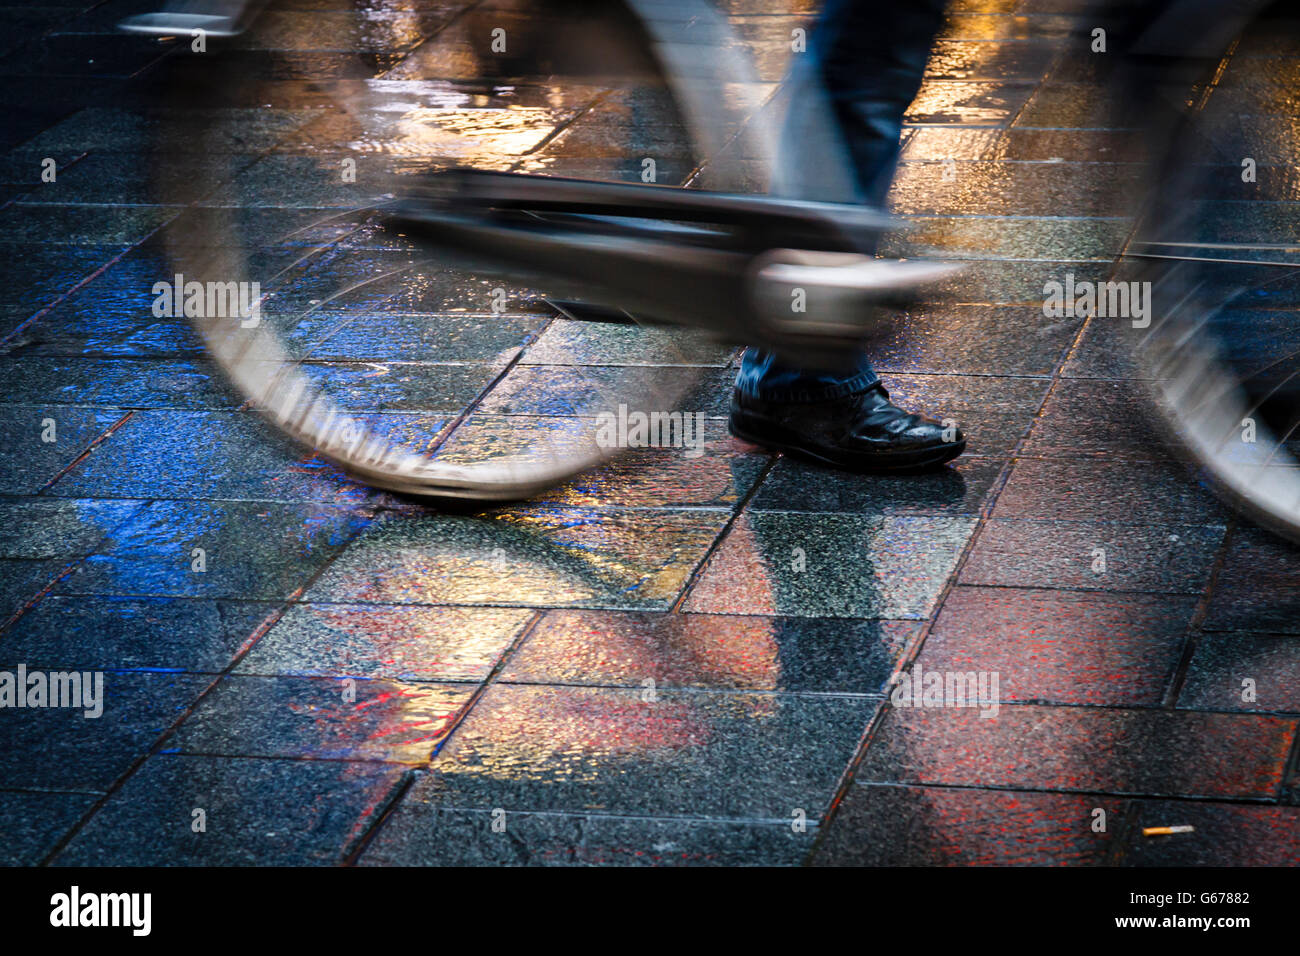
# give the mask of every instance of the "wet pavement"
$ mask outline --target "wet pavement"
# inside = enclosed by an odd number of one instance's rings
[[[415,270],[303,318],[285,334],[327,343],[315,357],[338,390],[413,443],[427,442],[475,400],[474,442],[562,419],[599,368],[669,368],[707,419],[703,454],[644,448],[528,502],[478,511],[434,508],[366,488],[274,435],[224,382],[184,320],[152,316],[147,288],[168,277],[166,230],[203,231],[217,209],[239,210],[251,235],[276,212],[311,228],[358,203],[334,172],[347,130],[303,74],[388,82],[408,111],[380,118],[373,145],[385,156],[637,181],[650,154],[664,183],[710,184],[650,95],[528,72],[484,86],[470,2],[368,0],[361,30],[347,0],[296,0],[267,15],[222,98],[249,117],[222,153],[209,153],[167,125],[150,104],[195,68],[171,43],[112,32],[119,18],[156,6],[142,0],[0,9],[0,77],[7,100],[0,169],[0,670],[103,672],[103,716],[39,707],[0,712],[0,861],[9,864],[1199,864],[1300,863],[1300,552],[1224,509],[1159,437],[1119,340],[1098,320],[1043,318],[1041,286],[1065,272],[1102,279],[1127,228],[1119,185],[1134,173],[1132,132],[1106,127],[1105,95],[1079,54],[1061,50],[1077,3],[973,0],[954,3],[907,125],[893,208],[915,224],[888,252],[946,251],[972,260],[966,273],[909,313],[873,356],[897,402],[962,422],[971,444],[954,466],[918,477],[836,475],[729,438],[724,423],[734,352],[649,331],[569,321],[515,289],[499,314],[478,305],[495,283],[467,272]],[[727,0],[722,4],[774,90],[810,1]],[[302,269],[274,292],[286,316],[329,295],[329,286],[408,264],[409,247],[369,239],[325,274]],[[890,700],[899,676],[972,674],[998,679],[979,707]],[[1246,42],[1282,82],[1300,67],[1300,53]],[[348,307],[379,319],[382,335],[339,321]],[[1194,832],[1147,838],[1142,827],[1180,825]],[[267,261],[288,266],[294,253],[267,243]]]

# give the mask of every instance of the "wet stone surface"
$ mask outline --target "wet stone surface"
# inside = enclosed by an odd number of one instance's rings
[[[688,614],[684,615],[577,611],[550,611],[513,656],[500,678],[503,682],[641,687],[651,680],[658,687],[702,687],[743,690],[770,690],[878,694],[886,687],[893,668],[920,627],[914,622]]]
[[[873,617],[922,619],[928,616],[974,525],[974,519],[961,517],[821,515],[754,512],[736,522],[687,598],[686,609],[699,612],[785,614],[816,617]]]
[[[452,810],[404,802],[360,859],[360,866],[735,866],[739,865],[796,866],[808,852],[816,835],[815,827],[798,834],[787,824],[756,824],[662,818],[626,818],[610,815],[507,812],[504,818],[508,834],[492,828],[493,811]]]
[[[286,866],[337,864],[373,820],[374,811],[400,782],[401,770],[380,764],[332,761],[260,760],[163,754],[150,758],[84,827],[55,859],[54,865],[248,865],[274,863]],[[204,809],[208,830],[198,834],[191,829],[195,809]]]
[[[1065,794],[928,787],[889,787],[860,783],[851,788],[836,824],[812,860],[820,866],[966,866],[1106,865],[1113,850],[1113,832],[1095,833],[1091,826],[1097,806],[1114,815],[1124,805],[1119,800]]]
[[[510,275],[429,247],[408,227],[381,224],[370,204],[447,166],[756,191],[771,178],[748,132],[698,156],[664,87],[649,75],[619,76],[545,17],[502,14],[513,52],[495,55],[471,0],[436,0],[355,14],[348,2],[275,5],[215,63],[115,30],[128,2],[76,8],[0,7],[0,83],[7,105],[0,155],[0,669],[103,675],[102,717],[75,707],[0,707],[0,864],[132,865],[1219,865],[1299,863],[1295,752],[1300,703],[1300,551],[1223,507],[1155,425],[1130,322],[1044,315],[1045,282],[1104,280],[1126,235],[1142,141],[1116,124],[1098,63],[1060,53],[1082,5],[1074,0],[953,2],[908,119],[891,207],[907,227],[884,236],[883,254],[949,258],[967,266],[882,325],[869,354],[898,404],[962,426],[969,448],[950,466],[920,474],[843,475],[731,438],[725,428],[739,348],[681,329],[582,320],[535,276]],[[377,491],[275,432],[221,373],[187,318],[155,307],[154,285],[213,263],[264,293],[260,318],[344,412],[405,449],[461,461],[562,442],[653,384],[702,424],[694,446],[646,444],[522,503],[456,505]],[[1236,242],[1294,242],[1294,124],[1271,121],[1252,147],[1261,175],[1252,192],[1234,174],[1190,206],[1207,232]],[[717,96],[744,123],[779,109],[791,31],[815,11],[812,1],[722,0],[761,82],[724,84]],[[1300,283],[1285,271],[1253,284],[1216,320],[1246,363],[1294,341]],[[1218,92],[1255,117],[1289,112],[1298,61],[1267,32],[1246,37]],[[1145,839],[1141,826],[1180,824],[1195,833]],[[175,91],[207,88],[207,100],[176,109]]]
[[[271,678],[238,676],[223,680],[167,744],[180,752],[230,756],[297,757],[349,760],[372,760],[417,764],[427,761],[471,695],[469,688],[378,680]]]
[[[598,810],[712,818],[784,821],[801,808],[810,819],[822,812],[834,790],[841,763],[855,746],[857,733],[879,705],[875,700],[794,695],[657,691],[649,701],[643,690],[502,685],[489,691],[431,765],[430,775],[417,783],[407,798],[413,803],[460,809]]]

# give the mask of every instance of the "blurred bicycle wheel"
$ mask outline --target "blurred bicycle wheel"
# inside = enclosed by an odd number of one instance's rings
[[[284,0],[231,19],[244,27],[227,37],[179,27],[163,78],[170,95],[157,107],[153,178],[163,202],[187,206],[163,235],[172,271],[155,286],[155,313],[194,322],[211,354],[247,400],[292,438],[373,486],[425,495],[495,499],[527,497],[607,459],[631,444],[703,442],[692,426],[719,411],[733,351],[687,331],[644,327],[634,316],[602,313],[603,323],[587,322],[581,305],[557,302],[537,277],[498,274],[383,225],[383,211],[396,197],[418,194],[429,171],[461,167],[682,186],[708,164],[713,188],[762,188],[771,158],[762,144],[760,106],[772,87],[748,70],[748,51],[707,3],[454,3],[441,0]],[[141,27],[166,33],[156,18]]]

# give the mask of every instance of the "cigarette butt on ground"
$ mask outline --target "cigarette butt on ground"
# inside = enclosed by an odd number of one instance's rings
[[[1177,826],[1148,827],[1143,828],[1143,835],[1148,836],[1169,835],[1194,832],[1194,827],[1190,825],[1179,825]]]

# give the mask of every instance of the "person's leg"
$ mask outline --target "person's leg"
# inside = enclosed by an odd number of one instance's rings
[[[883,0],[827,0],[804,53],[796,53],[787,81],[788,101],[774,191],[795,198],[864,203],[882,208],[896,170],[904,113],[918,91],[932,44],[942,21],[945,0],[909,0],[908,4]],[[743,394],[772,401],[830,401],[868,388],[878,380],[865,353],[849,357],[841,369],[808,369],[767,351],[751,348],[745,352],[735,387]],[[826,156],[840,156],[847,150],[850,182],[844,183],[837,168],[822,176]],[[823,108],[804,108],[809,103],[824,104]]]
[[[896,169],[904,114],[919,89],[934,39],[940,29],[947,0],[827,0],[810,36],[807,51],[795,54],[787,79],[787,103],[773,192],[791,197],[867,204],[882,208]],[[844,184],[839,171],[825,176],[826,154],[832,150],[847,150],[850,183]],[[822,113],[828,113],[832,128],[826,129]],[[808,109],[805,104],[822,103],[823,109]]]
[[[773,192],[798,198],[883,205],[898,161],[903,115],[919,88],[929,52],[943,17],[943,0],[827,0],[805,54],[798,54],[789,78],[790,97]],[[908,412],[892,404],[864,352],[847,356],[841,368],[805,368],[771,352],[751,348],[745,353],[733,393],[729,428],[740,438],[851,470],[924,467],[948,461],[963,452],[966,440],[958,429]],[[827,163],[825,158],[846,156],[849,163]],[[825,105],[801,110],[801,102]]]

